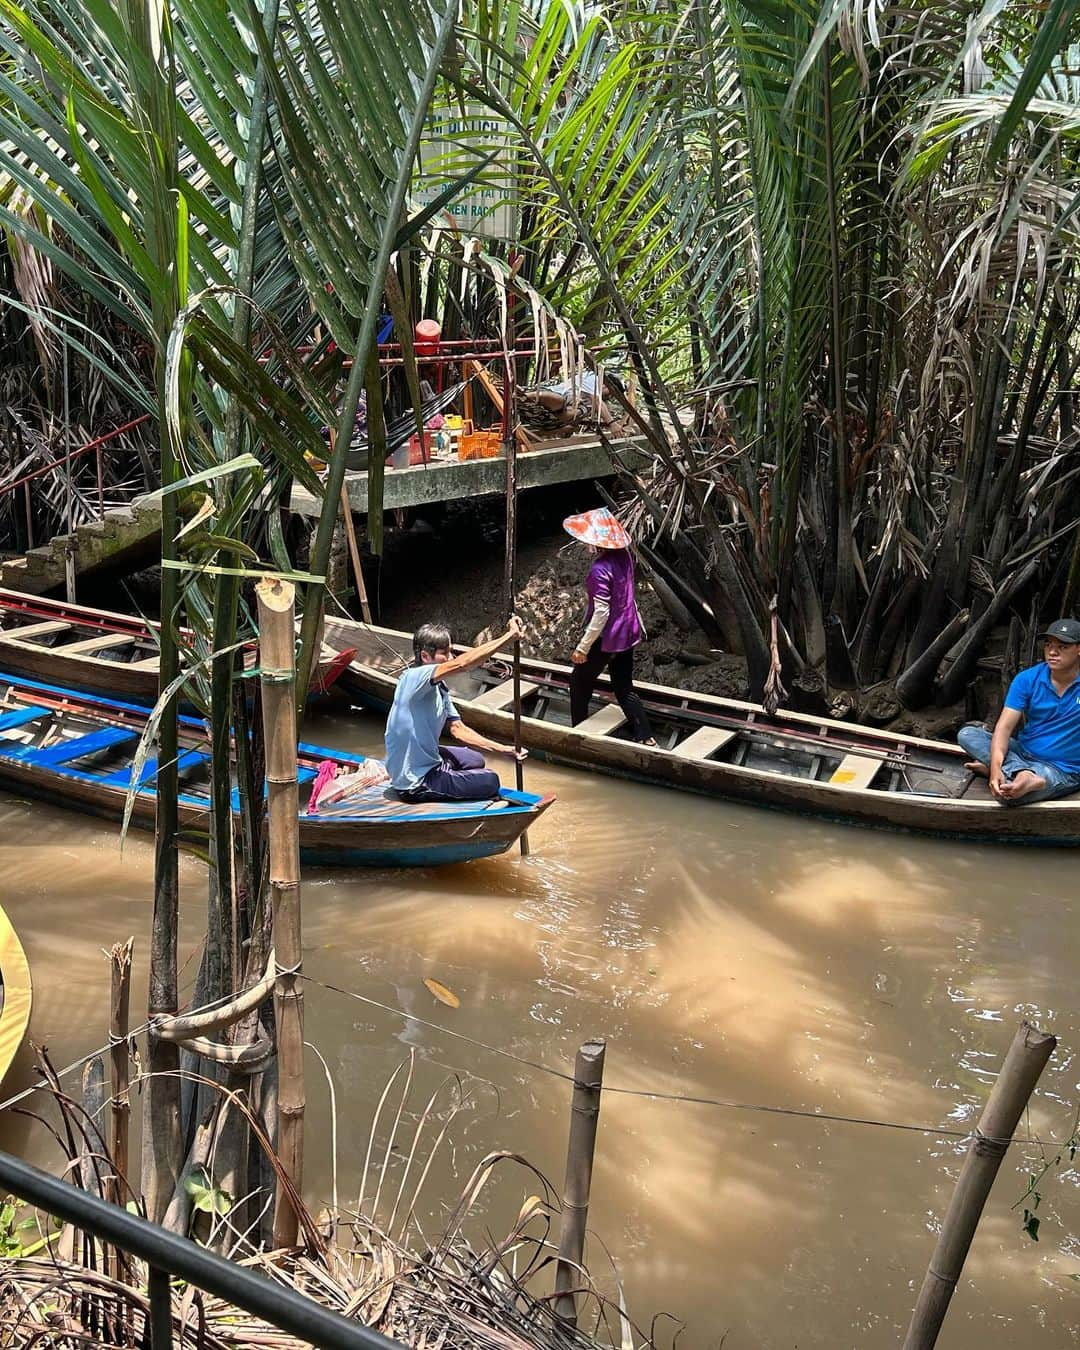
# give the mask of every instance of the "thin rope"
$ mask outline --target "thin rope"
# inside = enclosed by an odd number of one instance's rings
[[[112,1049],[111,1041],[89,1052],[63,1068],[54,1072],[58,1080],[84,1065],[96,1057]],[[37,1092],[48,1088],[49,1084],[45,1079],[40,1082],[33,1084],[20,1092],[0,1102],[0,1112],[24,1101]],[[132,1030],[127,1039],[135,1037],[149,1029],[149,1021]]]
[[[724,1109],[854,1125],[867,1126],[960,1139],[985,1138],[977,1129],[957,1130],[942,1126],[899,1122],[869,1117],[858,1117],[841,1114],[662,1091],[652,1091],[602,1084],[599,1090],[603,1093],[655,1100],[716,1107]],[[304,974],[301,978],[315,985],[392,1014],[483,1050],[572,1084],[577,1082],[574,1075],[466,1035],[379,1001]],[[1034,1135],[1024,1139],[990,1140],[998,1144],[1021,1143],[1045,1145],[1045,1141]]]
[[[173,1014],[160,1014],[131,1029],[125,1037],[117,1037],[110,1031],[108,1040],[102,1045],[90,1051],[60,1070],[54,1071],[58,1080],[84,1065],[94,1058],[111,1050],[117,1043],[128,1042],[145,1033],[159,1020],[171,1020]],[[47,1079],[28,1087],[0,1103],[0,1112],[27,1099],[35,1093],[48,1088]],[[230,993],[222,996],[198,1008],[186,1008],[175,1016],[192,1016],[208,1012],[233,1000],[236,996]]]

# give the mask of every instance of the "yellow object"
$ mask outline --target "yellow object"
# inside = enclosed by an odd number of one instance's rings
[[[443,1004],[452,1008],[457,1008],[461,1006],[459,997],[453,991],[436,979],[428,977],[424,979],[423,983],[436,999]]]
[[[2,1003],[0,1007],[0,1083],[6,1074],[26,1035],[32,1004],[32,982],[28,963],[20,942],[5,912],[0,907],[0,977],[2,981]]]

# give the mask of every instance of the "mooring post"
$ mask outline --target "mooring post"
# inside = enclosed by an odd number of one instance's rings
[[[606,1046],[604,1040],[590,1040],[581,1046],[576,1057],[558,1257],[555,1278],[555,1312],[562,1320],[576,1326],[577,1311],[574,1290],[580,1287],[582,1279],[582,1265]]]
[[[129,1092],[129,1020],[131,969],[134,939],[130,937],[126,942],[114,944],[110,952],[111,970],[110,1022],[110,1108],[108,1154],[112,1164],[112,1174],[106,1178],[105,1198],[116,1204],[125,1204],[124,1188],[129,1182],[130,1097]],[[110,1248],[106,1260],[106,1271],[115,1280],[123,1280],[126,1260],[118,1248]]]
[[[983,1112],[957,1182],[903,1345],[903,1350],[933,1350],[991,1187],[1018,1123],[1044,1067],[1056,1045],[1056,1039],[1025,1021],[1020,1025]]]

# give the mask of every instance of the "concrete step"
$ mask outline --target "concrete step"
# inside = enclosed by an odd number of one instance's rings
[[[28,570],[35,570],[45,566],[51,566],[58,561],[62,564],[63,560],[63,550],[54,550],[51,544],[44,546],[40,546],[28,551],[25,556],[25,564]]]
[[[9,559],[0,565],[0,585],[35,593],[51,590],[63,584],[67,552],[72,551],[76,573],[90,572],[135,557],[147,551],[153,538],[160,533],[161,518],[160,503],[138,500],[111,508],[102,519],[83,522],[72,534],[58,536],[48,543],[30,550],[24,557]]]

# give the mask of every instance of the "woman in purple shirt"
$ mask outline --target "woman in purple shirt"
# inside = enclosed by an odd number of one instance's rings
[[[607,666],[613,691],[630,727],[633,740],[649,746],[657,745],[644,707],[633,686],[633,649],[645,637],[635,599],[633,562],[629,551],[630,537],[615,516],[604,507],[565,519],[562,526],[575,539],[586,544],[594,560],[585,582],[588,600],[584,632],[571,656],[574,668],[570,679],[571,723],[575,726],[587,718],[590,700],[600,674]]]

